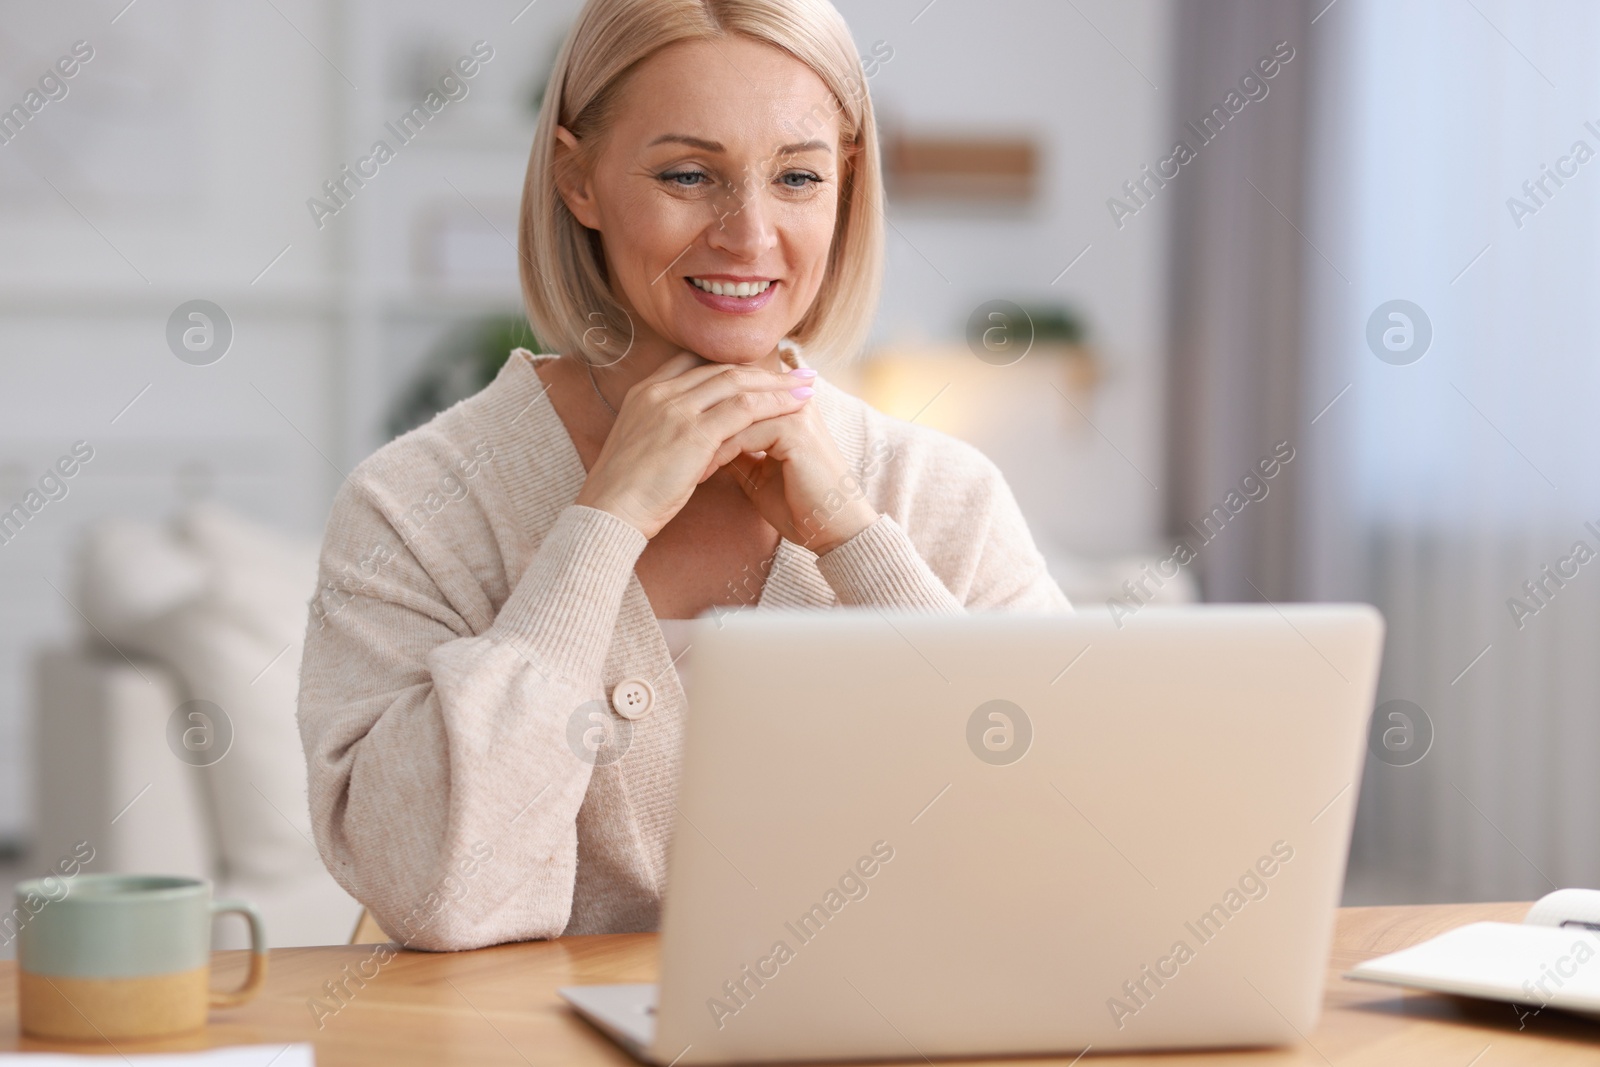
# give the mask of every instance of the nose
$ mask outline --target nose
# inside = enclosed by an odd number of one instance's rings
[[[713,248],[744,260],[754,260],[777,245],[777,235],[773,213],[762,195],[763,184],[757,181],[747,180],[730,186],[717,205],[715,218],[709,228],[708,243]]]

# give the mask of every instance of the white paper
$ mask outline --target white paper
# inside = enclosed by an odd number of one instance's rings
[[[44,1053],[0,1053],[0,1067],[104,1067],[109,1062],[125,1063],[135,1067],[315,1067],[313,1046],[307,1043],[223,1047],[204,1051],[125,1055],[116,1061],[100,1054],[90,1055],[48,1052]]]
[[[1404,950],[1358,964],[1347,977],[1533,1005],[1558,1007],[1591,1012],[1600,1010],[1600,936],[1583,928],[1483,922],[1466,925]]]

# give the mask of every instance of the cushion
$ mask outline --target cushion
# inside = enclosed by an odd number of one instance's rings
[[[251,898],[267,912],[269,936],[273,944],[338,943],[347,939],[359,909],[325,871],[310,836],[304,756],[296,724],[298,676],[310,596],[316,586],[318,546],[280,533],[213,501],[189,505],[168,525],[121,518],[99,525],[85,539],[80,576],[80,603],[93,626],[122,651],[163,660],[179,678],[188,700],[208,702],[189,709],[168,736],[177,766],[202,778],[219,862],[218,894]]]

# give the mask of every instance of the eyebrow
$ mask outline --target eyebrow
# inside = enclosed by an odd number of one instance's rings
[[[722,153],[726,151],[725,146],[719,142],[704,139],[682,134],[666,134],[655,139],[648,147],[669,143],[677,143],[714,153]],[[789,155],[812,151],[832,152],[832,148],[828,143],[821,140],[808,141],[781,146],[776,154]]]

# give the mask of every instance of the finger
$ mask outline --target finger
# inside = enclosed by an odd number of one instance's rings
[[[626,407],[631,403],[637,403],[637,398],[642,395],[661,394],[662,390],[671,391],[669,383],[675,381],[679,376],[706,365],[715,366],[692,352],[682,351],[663,362],[655,371],[636,382],[626,390],[621,407]]]
[[[719,465],[733,462],[738,456],[748,453],[759,453],[763,458],[789,438],[795,428],[792,420],[779,416],[758,421],[728,436],[716,451],[713,458]]]
[[[674,380],[686,373],[697,370],[713,370],[719,365],[706,360],[691,351],[681,351],[665,361],[653,372],[636,383],[636,387],[659,382]]]
[[[681,376],[672,383],[681,390],[677,396],[684,403],[699,411],[706,411],[742,392],[782,392],[811,386],[811,380],[796,377],[787,372],[773,372],[763,368],[737,365],[722,365],[706,368],[698,368]]]
[[[694,370],[715,370],[718,364],[686,350],[670,358],[645,378],[639,380],[644,382],[670,381]]]
[[[709,360],[691,351],[682,350],[669,359],[652,374],[641,380],[640,384],[655,382],[671,382],[686,389],[733,370],[748,370],[773,374],[763,368]]]
[[[794,389],[809,385],[809,381],[753,367],[707,362],[690,353],[680,353],[655,373],[640,381],[628,391],[627,399],[639,398],[655,405],[670,404],[682,413],[698,415],[742,392],[772,392]],[[685,365],[684,358],[694,361],[692,365]]]
[[[714,450],[724,463],[741,451],[761,451],[767,448],[760,435],[747,439],[748,443],[728,449],[729,440],[758,424],[793,414],[806,406],[810,397],[794,395],[797,390],[739,392],[704,412],[697,421],[702,430],[718,444]]]
[[[734,469],[739,476],[736,480],[747,497],[753,497],[762,483],[759,478],[763,462],[763,457],[747,453],[742,453],[735,456],[728,465]]]

